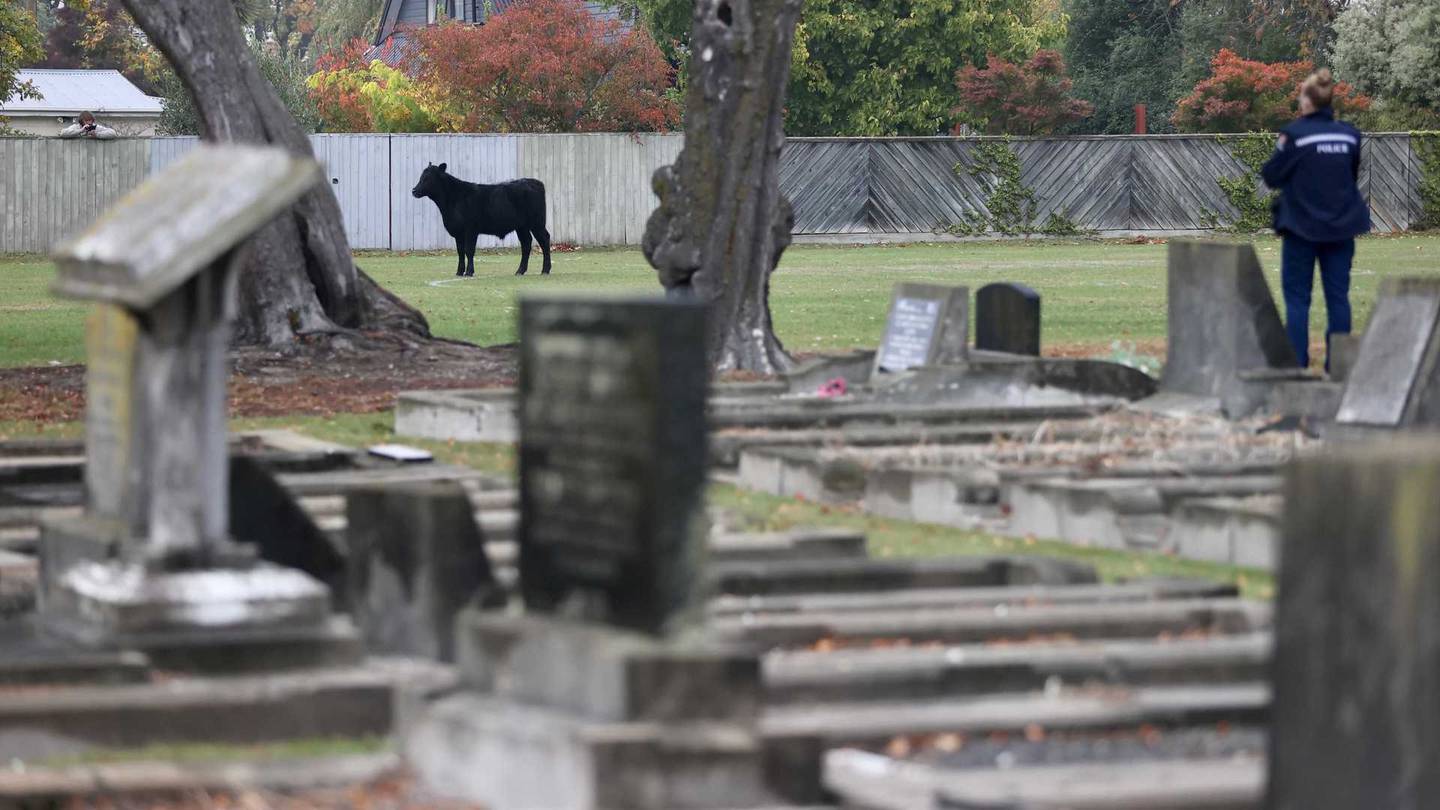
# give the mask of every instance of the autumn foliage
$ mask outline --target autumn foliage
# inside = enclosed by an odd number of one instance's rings
[[[1178,129],[1189,132],[1242,132],[1275,130],[1297,116],[1296,105],[1301,83],[1314,69],[1313,63],[1307,60],[1269,63],[1245,59],[1228,49],[1221,49],[1212,61],[1210,76],[1197,84],[1192,93],[1180,100],[1172,120]],[[1338,82],[1334,87],[1333,106],[1339,116],[1367,110],[1372,101],[1345,82]]]
[[[651,36],[639,28],[627,32],[618,20],[597,18],[578,0],[528,0],[514,4],[479,27],[453,22],[417,31],[418,48],[414,73],[442,131],[517,132],[662,131],[678,125],[680,112],[675,102],[665,97],[672,70]]]
[[[976,126],[989,134],[1005,134],[1035,136],[1053,134],[1062,126],[1090,115],[1094,108],[1089,102],[1071,97],[1072,81],[1067,77],[1061,54],[1052,50],[1039,50],[1023,64],[1015,64],[990,54],[985,69],[968,66],[957,72],[956,81],[962,103],[951,112],[962,121]]]
[[[438,121],[431,112],[424,89],[402,71],[377,60],[366,62],[364,56],[368,45],[362,40],[355,40],[345,46],[341,51],[323,56],[317,61],[317,70],[306,82],[325,130],[333,132],[434,132]]]

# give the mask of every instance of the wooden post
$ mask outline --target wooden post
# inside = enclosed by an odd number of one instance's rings
[[[1139,135],[1143,135],[1147,134],[1147,109],[1145,103],[1135,104],[1134,110],[1135,112],[1135,134]]]

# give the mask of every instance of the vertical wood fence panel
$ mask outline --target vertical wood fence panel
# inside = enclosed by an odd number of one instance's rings
[[[119,197],[139,183],[148,170],[149,154],[147,142],[136,140],[73,142],[49,139],[0,139],[0,248],[0,252],[44,253],[83,230]]]
[[[390,223],[390,247],[394,250],[431,250],[453,248],[455,243],[445,230],[438,209],[430,199],[413,197],[412,190],[424,168],[430,163],[446,163],[451,174],[469,182],[492,183],[515,178],[517,174],[517,136],[490,135],[395,135],[389,139],[389,166],[380,170],[389,177]],[[478,246],[484,248],[517,245],[518,241],[513,234],[502,241],[485,235],[479,239]]]
[[[650,185],[654,170],[675,160],[684,141],[679,134],[453,135],[324,134],[311,138],[343,213],[350,242],[357,249],[448,250],[454,247],[432,202],[413,198],[410,191],[427,162],[447,162],[454,174],[471,181],[496,182],[530,175],[547,185],[548,226],[555,241],[586,245],[637,245],[656,201]],[[1014,139],[1007,143],[1021,159],[1022,181],[1036,193],[1038,225],[1054,212],[1083,228],[1103,232],[1201,231],[1236,214],[1215,180],[1244,173],[1225,136],[1200,135]],[[796,234],[927,234],[963,221],[970,212],[984,215],[989,190],[964,170],[974,158],[977,140],[952,138],[824,138],[789,140],[781,156],[780,181],[794,208]],[[82,229],[118,197],[196,146],[198,138],[144,138],[102,142],[0,138],[0,253],[48,251]],[[1404,230],[1421,216],[1420,165],[1406,134],[1367,138],[1360,185],[1370,203],[1376,231]],[[481,247],[500,246],[496,239],[483,237]],[[517,245],[513,235],[502,244]]]
[[[547,225],[554,241],[586,245],[639,244],[647,218],[657,203],[650,184],[655,170],[676,160],[684,138],[678,135],[579,134],[573,135],[519,135],[518,175],[536,178],[545,184],[547,192]]]
[[[319,134],[311,137],[317,158],[325,168],[325,176],[339,202],[349,243],[354,249],[389,249],[391,244],[390,227],[390,139],[351,134]]]

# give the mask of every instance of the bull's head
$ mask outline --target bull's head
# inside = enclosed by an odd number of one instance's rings
[[[423,170],[417,183],[412,190],[413,196],[417,198],[426,197],[432,197],[439,191],[441,178],[445,176],[447,164],[442,163],[438,165],[430,164]]]

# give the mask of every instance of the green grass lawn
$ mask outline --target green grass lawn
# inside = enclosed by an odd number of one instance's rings
[[[1145,343],[1164,339],[1166,315],[1165,246],[1093,241],[955,243],[903,246],[794,246],[787,251],[771,286],[776,329],[792,352],[828,352],[875,345],[881,333],[891,287],[902,280],[977,287],[993,281],[1017,281],[1032,286],[1043,294],[1044,345],[1074,347],[1103,355],[1115,340]],[[657,292],[655,277],[638,250],[585,250],[557,255],[552,276],[513,277],[517,250],[477,255],[475,279],[453,282],[453,254],[362,253],[357,259],[377,280],[425,312],[437,333],[486,345],[514,341],[516,296],[537,291],[573,293]],[[0,367],[83,360],[83,306],[53,299],[48,292],[54,268],[39,257],[0,257]],[[1385,276],[1440,274],[1440,235],[1364,239],[1357,252],[1352,298],[1359,320],[1368,315],[1379,280]],[[1255,243],[1278,301],[1279,244],[1268,237]],[[1313,319],[1317,335],[1324,327],[1318,284]]]

